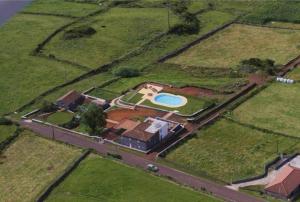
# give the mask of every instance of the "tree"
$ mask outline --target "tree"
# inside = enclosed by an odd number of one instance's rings
[[[140,71],[139,70],[125,67],[124,68],[118,69],[113,72],[115,76],[119,76],[123,78],[125,78],[136,77],[140,75]]]
[[[188,7],[190,3],[190,1],[188,0],[174,0],[172,1],[167,1],[170,8],[173,13],[179,17],[181,22],[175,25],[170,29],[169,30],[170,33],[181,34],[194,34],[199,32],[200,28],[200,22],[196,15],[188,11]]]
[[[46,100],[45,99],[42,103],[42,105],[40,109],[41,112],[46,113],[52,112],[56,110],[57,108],[54,104]]]
[[[276,71],[276,67],[277,68],[274,61],[270,59],[265,59],[265,60],[257,58],[249,58],[251,59],[242,60],[238,66],[239,72],[244,73],[254,73],[258,71],[264,72],[270,75],[274,75]]]
[[[94,104],[90,104],[86,109],[86,110],[82,112],[81,117],[81,123],[87,126],[90,134],[95,136],[99,136],[104,129],[106,124],[106,115],[101,107],[98,106]]]

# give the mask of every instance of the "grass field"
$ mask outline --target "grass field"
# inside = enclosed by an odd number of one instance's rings
[[[57,112],[53,114],[52,114],[48,117],[47,118],[47,122],[58,125],[61,124],[67,123],[68,122],[73,118],[73,114],[72,114],[68,112],[64,111],[62,112]]]
[[[107,63],[125,54],[147,42],[152,38],[163,32],[167,31],[168,26],[166,16],[166,9],[158,8],[113,8],[105,13],[76,24],[72,27],[69,27],[68,30],[78,26],[87,25],[93,27],[97,32],[93,36],[78,39],[68,40],[63,40],[62,37],[63,33],[57,35],[46,47],[46,53],[54,54],[57,57],[95,68]],[[171,19],[171,25],[176,22],[174,15]]]
[[[169,153],[166,157],[167,162],[173,162],[173,165],[199,175],[229,183],[233,180],[237,180],[258,175],[262,173],[266,163],[274,159],[277,155],[277,140],[279,144],[279,152],[283,152],[289,154],[300,150],[300,142],[298,142],[293,139],[264,133],[244,127],[226,120],[220,120],[213,125],[198,132],[197,136],[189,140],[174,150]]]
[[[254,125],[260,127],[294,136],[300,137],[299,131],[300,129],[299,120],[300,122],[300,99],[298,95],[300,88],[300,84],[298,83],[290,85],[279,83],[274,83],[251,99],[243,104],[233,111],[233,118],[242,122]]]
[[[2,61],[0,72],[0,113],[8,112],[13,110],[40,93],[48,89],[65,81],[64,71],[67,71],[67,75],[66,79],[69,80],[83,73],[83,71],[68,65],[64,65],[60,63],[50,61],[46,59],[35,57],[30,55],[34,48],[57,27],[61,26],[69,21],[64,18],[27,15],[18,14],[0,29],[0,45],[1,43],[0,59]]]
[[[0,143],[2,142],[12,135],[14,135],[12,134],[16,131],[16,127],[13,125],[0,125]]]
[[[246,15],[241,18],[241,21],[250,23],[263,24],[273,21],[294,22],[300,23],[299,22],[300,2],[298,1],[292,1],[276,0],[274,1],[263,1],[259,2],[260,6],[258,6]]]
[[[264,59],[266,58],[273,59],[278,64],[284,64],[295,57],[299,54],[300,48],[297,44],[300,38],[300,31],[296,30],[290,30],[266,28],[244,25],[234,24],[199,44],[189,49],[180,55],[167,61],[169,63],[173,63],[183,65],[192,66],[215,67],[234,68],[241,60],[256,57]]]
[[[101,158],[95,155],[92,155],[82,162],[76,170],[57,188],[53,192],[50,196],[47,201],[108,201],[137,202],[141,201],[145,202],[149,201],[164,201],[169,202],[184,201],[219,201],[211,197],[179,186],[162,178],[156,177],[137,169],[126,166],[110,160]]]
[[[266,24],[267,25],[273,27],[286,28],[291,29],[295,29],[299,30],[298,29],[300,30],[300,24],[295,23],[283,22],[273,21]]]
[[[35,0],[31,5],[27,7],[24,11],[29,12],[33,12],[51,14],[57,14],[75,16],[79,17],[84,16],[101,8],[102,7],[96,4],[89,4],[77,3],[69,2],[61,0]]]
[[[21,202],[30,201],[34,201],[38,194],[53,180],[81,153],[80,150],[69,146],[38,137],[34,134],[25,130],[15,142],[11,144],[9,148],[2,153],[0,157],[0,183],[0,201],[16,201],[14,202],[23,201]]]

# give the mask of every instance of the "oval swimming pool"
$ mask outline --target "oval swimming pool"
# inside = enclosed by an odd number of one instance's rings
[[[168,107],[173,107],[175,108],[183,106],[187,103],[187,99],[185,97],[177,95],[175,95],[167,93],[160,93],[156,95],[152,100],[153,103],[156,104]]]

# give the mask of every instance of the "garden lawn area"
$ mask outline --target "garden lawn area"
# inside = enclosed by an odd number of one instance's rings
[[[24,11],[28,12],[43,13],[50,14],[67,15],[81,17],[98,10],[102,7],[97,4],[83,3],[78,3],[70,2],[62,0],[35,0],[31,5],[27,7]]]
[[[129,92],[122,97],[122,100],[126,102],[133,103],[131,104],[136,104],[140,101],[143,99],[141,98],[145,95],[135,92],[137,91],[131,91],[133,92]]]
[[[235,68],[241,60],[256,57],[264,59],[268,58],[273,60],[278,64],[284,64],[299,55],[300,48],[297,44],[300,39],[300,30],[292,30],[258,27],[245,25],[235,24],[221,31],[207,39],[197,45],[192,47],[180,55],[169,60],[166,62],[189,66],[217,67],[224,68]]]
[[[131,202],[139,202],[166,201],[164,202],[199,201],[212,202],[218,200],[209,196],[180,186],[163,178],[157,177],[135,168],[129,167],[120,163],[94,155],[91,155],[81,163],[75,171],[53,191],[47,201],[75,201],[79,202],[88,201],[105,201],[110,202],[114,201]]]
[[[45,38],[57,28],[69,22],[69,19],[49,16],[41,16],[17,14],[7,23],[0,28],[0,61],[2,61],[0,71],[0,114],[6,113],[14,110],[48,89],[64,82],[65,80],[65,71],[67,71],[66,81],[72,79],[85,72],[73,66],[63,64],[39,57],[33,56],[31,54],[38,44],[42,42]],[[35,5],[34,1],[31,5]]]
[[[275,131],[298,137],[300,137],[300,132],[299,134],[300,126],[299,122],[300,120],[300,98],[299,93],[300,87],[300,83],[290,84],[276,83],[272,84],[267,88],[254,97],[249,100],[241,105],[233,111],[233,118],[241,122],[254,125],[258,127],[264,128]]]
[[[39,194],[57,177],[67,168],[69,164],[75,160],[75,158],[79,156],[81,152],[79,149],[39,137],[28,131],[23,131],[14,143],[12,143],[0,156],[0,183],[0,201],[12,201],[19,202],[34,201]]]
[[[59,111],[57,112],[56,112],[52,114],[48,117],[47,118],[47,122],[57,125],[63,124],[69,122],[73,118],[73,114],[69,112],[65,111]]]
[[[85,20],[70,27],[66,30],[70,30],[75,27],[84,26],[82,25],[89,26],[95,29],[96,33],[92,36],[68,40],[63,40],[63,32],[54,37],[52,41],[45,48],[46,53],[52,54],[59,58],[71,61],[94,68],[98,67],[111,61],[137,48],[159,34],[167,31],[166,9],[160,8],[113,8],[105,13]],[[173,16],[171,19],[171,24],[173,24],[177,21],[177,17]]]
[[[200,130],[196,136],[170,152],[165,158],[166,161],[174,165],[180,169],[183,169],[200,176],[211,178],[220,182],[229,183],[233,181],[255,176],[263,173],[265,164],[274,159],[277,155],[277,141],[279,144],[279,152],[290,154],[300,150],[300,141],[296,141],[291,138],[263,133],[259,131],[245,127],[227,120],[223,119],[210,126]]]
[[[16,130],[16,126],[14,125],[0,125],[0,144],[9,137],[13,135]]]

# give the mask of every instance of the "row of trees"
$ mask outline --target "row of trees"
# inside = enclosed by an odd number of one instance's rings
[[[179,17],[180,21],[181,22],[177,24],[172,27],[170,27],[169,18],[169,14],[168,17],[169,31],[170,33],[181,34],[194,34],[199,32],[200,28],[200,22],[196,15],[196,14],[191,13],[188,11],[188,7],[191,3],[190,0],[175,0],[169,1],[171,0],[166,0],[165,5],[167,5],[170,10],[176,15]]]

